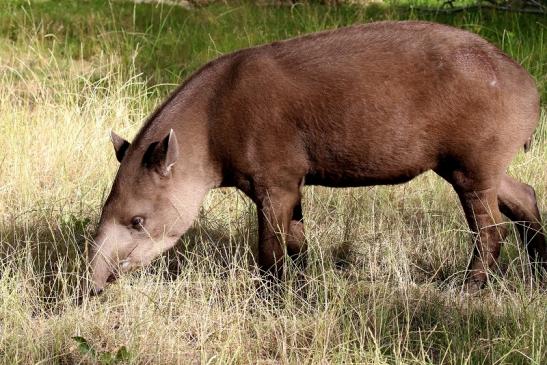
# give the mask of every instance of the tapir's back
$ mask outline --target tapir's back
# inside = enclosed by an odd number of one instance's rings
[[[487,154],[498,154],[497,159],[505,164],[527,140],[537,124],[537,92],[529,75],[519,66],[493,46],[474,34],[438,24],[419,22],[383,22],[320,33],[247,50],[234,54],[225,77],[229,80],[216,91],[215,102],[218,127],[231,132],[240,147],[228,146],[227,151],[245,151],[246,161],[240,161],[247,169],[261,168],[271,162],[273,154],[308,171],[307,182],[331,185],[359,185],[405,181],[426,170],[435,169],[444,157],[463,158],[472,151],[476,158],[488,159]],[[232,139],[225,139],[218,144],[229,144]]]

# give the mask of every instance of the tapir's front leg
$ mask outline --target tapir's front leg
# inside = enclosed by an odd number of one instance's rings
[[[297,183],[294,188],[286,187],[260,187],[254,190],[257,194],[258,210],[259,235],[258,252],[258,263],[260,271],[271,279],[280,279],[283,273],[284,245],[295,240],[290,237],[291,223],[294,208],[299,202],[299,192]]]

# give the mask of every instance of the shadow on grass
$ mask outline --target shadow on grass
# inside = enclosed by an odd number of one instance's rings
[[[440,292],[416,289],[397,292],[389,289],[376,289],[368,293],[369,288],[355,288],[355,300],[362,309],[345,312],[343,317],[347,316],[347,323],[356,323],[360,326],[354,330],[358,333],[369,333],[370,340],[380,339],[379,345],[386,357],[395,359],[397,355],[407,358],[421,358],[425,361],[437,364],[459,364],[463,363],[476,364],[495,363],[499,361],[514,364],[538,363],[547,353],[538,337],[545,328],[544,316],[541,312],[542,303],[527,299],[519,303],[500,303],[490,296],[465,298],[449,297]],[[371,308],[370,303],[378,303]],[[363,319],[363,313],[367,313],[367,317]]]
[[[211,278],[212,286],[204,283],[205,298],[216,298],[210,302],[226,311],[249,299],[252,305],[246,306],[245,319],[259,322],[270,316],[287,320],[300,317],[313,321],[322,321],[333,329],[327,340],[332,342],[338,352],[346,351],[358,354],[378,348],[384,358],[391,362],[401,358],[448,364],[471,363],[536,363],[547,355],[542,336],[547,323],[544,312],[545,298],[536,293],[487,291],[480,296],[463,297],[456,293],[436,289],[428,285],[410,285],[404,288],[395,286],[391,281],[367,280],[351,274],[355,269],[351,252],[322,257],[313,251],[305,285],[299,292],[288,284],[281,284],[278,291],[266,299],[256,294],[251,286],[244,286],[239,294],[226,290],[236,279],[228,273],[234,266],[241,267],[247,274],[253,263],[253,254],[256,250],[256,224],[252,218],[253,210],[249,210],[239,222],[229,228],[220,220],[202,217],[181,240],[177,246],[147,269],[151,274],[160,276],[171,285],[186,270],[198,270]],[[39,219],[32,225],[25,223],[1,226],[0,235],[3,242],[16,242],[27,249],[19,249],[2,245],[1,261],[2,269],[8,267],[19,271],[18,276],[26,282],[20,287],[33,287],[37,297],[32,302],[36,315],[45,316],[60,314],[74,304],[73,299],[79,295],[79,283],[85,272],[85,239],[89,237],[93,229],[92,219],[74,217],[53,228]],[[299,351],[313,345],[314,336],[304,324],[297,331]],[[339,268],[336,263],[343,258],[349,265]],[[430,283],[432,279],[426,276],[425,283]]]

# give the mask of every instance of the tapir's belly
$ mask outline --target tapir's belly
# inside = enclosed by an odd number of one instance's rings
[[[433,160],[411,161],[403,161],[404,155],[401,159],[387,158],[383,161],[379,155],[374,158],[367,161],[355,160],[319,162],[309,171],[305,178],[305,184],[310,185],[320,185],[334,187],[350,187],[376,185],[386,185],[403,183],[408,181],[426,171],[434,168],[435,164]]]
[[[304,144],[308,146],[306,159],[309,163],[309,169],[305,180],[305,184],[338,187],[347,187],[404,183],[428,170],[435,169],[443,152],[443,148],[438,135],[433,135],[425,128],[416,128],[416,124],[409,122],[404,133],[393,132],[393,128],[370,128],[359,130],[359,123],[355,123],[348,129],[351,133],[342,132],[338,130],[322,136],[324,138],[314,138]],[[399,132],[404,129],[399,122]]]

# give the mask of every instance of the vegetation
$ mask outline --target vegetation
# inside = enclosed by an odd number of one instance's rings
[[[107,133],[112,128],[130,139],[148,114],[182,80],[207,61],[232,50],[318,30],[385,19],[426,19],[450,24],[473,31],[492,41],[528,69],[536,80],[545,104],[547,93],[547,24],[544,16],[507,12],[470,10],[449,14],[418,11],[389,2],[367,6],[310,4],[289,6],[260,6],[249,3],[216,3],[197,8],[100,0],[76,2],[67,0],[39,1],[6,0],[0,6],[0,363],[135,363],[349,363],[544,364],[547,357],[547,294],[544,287],[531,282],[526,254],[513,232],[505,244],[499,266],[492,274],[491,285],[475,297],[461,295],[460,286],[471,250],[466,223],[450,186],[429,172],[404,186],[353,189],[305,188],[304,210],[311,256],[303,287],[298,287],[294,270],[272,298],[256,295],[257,276],[252,266],[256,237],[255,207],[241,193],[229,188],[210,192],[198,221],[177,247],[147,269],[120,279],[100,297],[81,297],[85,287],[87,246],[117,166]],[[547,118],[544,112],[530,153],[517,155],[509,173],[536,187],[541,212],[547,212]]]

